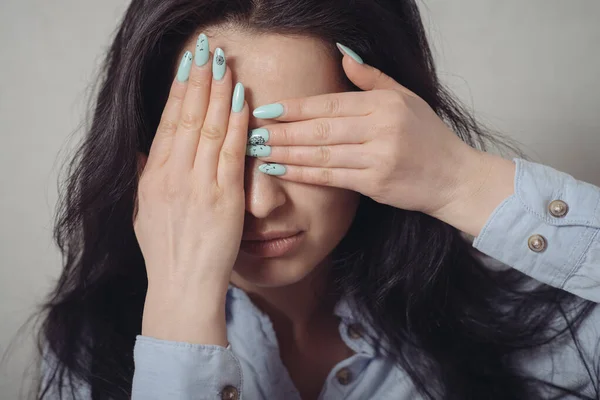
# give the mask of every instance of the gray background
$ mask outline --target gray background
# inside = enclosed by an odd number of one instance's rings
[[[0,273],[0,355],[4,355],[0,368],[0,400],[22,398],[18,391],[29,386],[29,377],[22,378],[32,359],[30,330],[17,331],[41,300],[60,270],[61,258],[52,241],[52,221],[57,194],[57,171],[80,134],[73,135],[83,118],[87,91],[114,29],[127,4],[125,0],[28,0],[2,0],[0,7],[0,128],[1,238],[2,267]],[[600,40],[600,2],[595,0],[425,0],[422,9],[442,78],[455,93],[474,110],[484,123],[517,139],[534,160],[569,173],[578,178],[600,186],[600,120],[598,116],[600,97],[600,57],[597,50]]]

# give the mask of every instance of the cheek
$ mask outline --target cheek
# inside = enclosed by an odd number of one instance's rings
[[[311,231],[340,240],[344,236],[354,217],[357,209],[360,198],[358,193],[346,190],[335,188],[316,188],[310,193],[308,193],[301,199],[303,208],[310,219]]]

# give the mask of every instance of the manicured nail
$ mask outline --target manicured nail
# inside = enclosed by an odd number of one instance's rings
[[[344,54],[344,53],[350,56],[351,57],[360,64],[364,64],[364,62],[360,56],[355,52],[349,48],[348,47],[336,42],[336,44],[339,50]]]
[[[210,50],[207,36],[203,33],[201,33],[198,38],[196,46],[195,58],[195,62],[197,66],[202,66],[206,64],[209,59],[209,54]]]
[[[249,132],[248,140],[248,144],[253,145],[263,145],[268,141],[269,137],[269,133],[267,129],[263,128],[257,128]]]
[[[258,167],[259,171],[269,175],[273,175],[280,176],[285,174],[286,170],[285,166],[279,164],[271,163],[266,163],[268,164],[263,164]]]
[[[232,99],[232,108],[233,112],[239,112],[243,109],[244,103],[244,87],[242,83],[238,82],[235,87]]]
[[[271,152],[271,146],[265,145],[247,145],[246,148],[246,154],[247,156],[258,157],[266,157],[270,156]]]
[[[276,103],[264,105],[257,108],[253,111],[253,115],[257,118],[265,119],[276,118],[282,115],[284,110],[282,104]]]
[[[224,51],[220,48],[216,48],[213,59],[213,78],[216,80],[220,80],[224,77],[226,70],[226,61]]]
[[[190,51],[186,51],[184,54],[179,67],[178,69],[177,76],[178,81],[183,82],[187,81],[189,78],[190,73],[192,64],[191,62],[192,60],[192,54]]]

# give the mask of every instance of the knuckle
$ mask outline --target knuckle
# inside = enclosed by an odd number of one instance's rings
[[[390,90],[388,95],[390,103],[395,105],[398,106],[403,107],[406,105],[406,101],[402,93],[398,91],[394,90]]]
[[[221,158],[223,162],[228,163],[234,163],[241,159],[242,155],[230,149],[222,149],[221,154]]]
[[[331,151],[329,147],[325,146],[319,146],[317,154],[317,160],[320,164],[324,165],[328,165],[331,159]]]
[[[208,89],[210,86],[211,82],[207,80],[199,74],[190,74],[189,80],[188,83],[188,91],[191,87],[191,89]]]
[[[222,138],[223,137],[223,133],[221,129],[217,126],[215,125],[204,125],[201,130],[201,136],[207,138],[205,139],[214,140],[218,140]]]
[[[279,128],[279,135],[284,143],[288,143],[292,145],[294,144],[292,141],[293,136],[291,132],[288,127],[284,124]]]
[[[328,140],[331,136],[331,126],[329,122],[325,120],[322,120],[317,122],[314,131],[314,139],[318,141],[322,141],[324,142]]]
[[[168,173],[163,176],[160,182],[159,190],[162,198],[168,202],[173,202],[180,199],[186,195],[186,191],[185,187],[183,183],[183,179],[175,177],[173,173]]]
[[[228,101],[230,96],[230,94],[226,91],[224,87],[222,89],[221,87],[215,88],[213,85],[212,89],[210,102],[216,101],[219,102],[224,101]]]
[[[174,121],[169,119],[162,119],[159,124],[157,131],[160,135],[167,134],[171,133],[176,131],[178,126],[177,122]]]
[[[327,186],[331,184],[332,180],[332,171],[329,169],[322,169],[317,172],[315,179],[316,178],[317,185],[320,185]]]
[[[180,121],[180,125],[184,130],[195,131],[199,129],[200,127],[200,121],[197,115],[193,112],[186,112],[182,114]]]
[[[167,201],[172,201],[178,198],[181,194],[181,188],[179,184],[172,179],[167,178],[163,180],[162,193]]]
[[[301,101],[297,103],[299,104],[293,105],[288,105],[289,108],[294,108],[296,109],[296,113],[301,117],[309,114],[310,110],[306,101]]]
[[[342,106],[341,101],[338,97],[333,97],[326,100],[324,106],[325,110],[328,114],[337,115],[341,110]]]

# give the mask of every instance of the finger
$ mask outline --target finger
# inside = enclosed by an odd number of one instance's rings
[[[184,168],[189,171],[192,167],[195,159],[202,126],[208,108],[211,85],[212,68],[208,60],[210,56],[206,35],[200,34],[196,47],[195,61],[192,64],[191,71],[187,85],[187,90],[183,102],[177,131],[174,137],[170,161],[176,168]]]
[[[146,166],[146,168],[150,169],[162,166],[168,159],[171,151],[172,143],[178,125],[183,101],[187,87],[187,79],[181,80],[179,78],[186,78],[186,72],[191,66],[191,52],[186,52],[182,58],[177,75],[172,84],[168,98],[166,103],[154,138],[152,142]]]
[[[341,118],[319,118],[311,120],[272,124],[254,130],[250,133],[249,144],[265,144],[272,146],[323,145],[346,144],[359,144],[364,143],[371,138],[369,126],[365,122],[365,117],[343,117]],[[266,136],[267,140],[263,140]]]
[[[270,162],[288,165],[335,168],[344,168],[361,169],[368,168],[372,163],[369,162],[369,154],[362,145],[335,145],[333,146],[279,146],[271,148],[271,154],[267,157],[257,157],[262,161]]]
[[[256,118],[265,119],[276,119],[280,121],[295,121],[328,117],[338,117],[361,116],[367,115],[376,110],[377,93],[371,92],[340,92],[293,99],[289,99],[259,107],[254,110],[253,114]]]
[[[230,113],[232,93],[231,70],[227,68],[224,51],[218,47],[214,52],[212,69],[213,75],[208,109],[202,127],[194,163],[194,167],[198,170],[200,175],[206,182],[217,179],[217,170],[220,153],[225,137]]]
[[[305,166],[291,166],[285,165],[285,172],[281,175],[277,174],[277,178],[290,181],[309,184],[342,188],[355,191],[361,186],[361,182],[366,178],[366,170],[335,168],[303,167]],[[272,170],[268,167],[276,164],[264,164],[258,167],[261,172]]]
[[[383,89],[398,90],[406,93],[410,91],[392,78],[376,68],[365,63],[359,55],[351,49],[339,43],[335,43],[339,50],[343,55],[342,63],[344,71],[351,82],[364,91],[369,91],[379,89]]]
[[[243,190],[244,180],[245,153],[246,149],[249,115],[249,107],[245,100],[244,87],[241,83],[237,83],[232,98],[232,108],[229,120],[226,136],[222,147],[218,164],[217,181],[220,186],[230,186]]]

